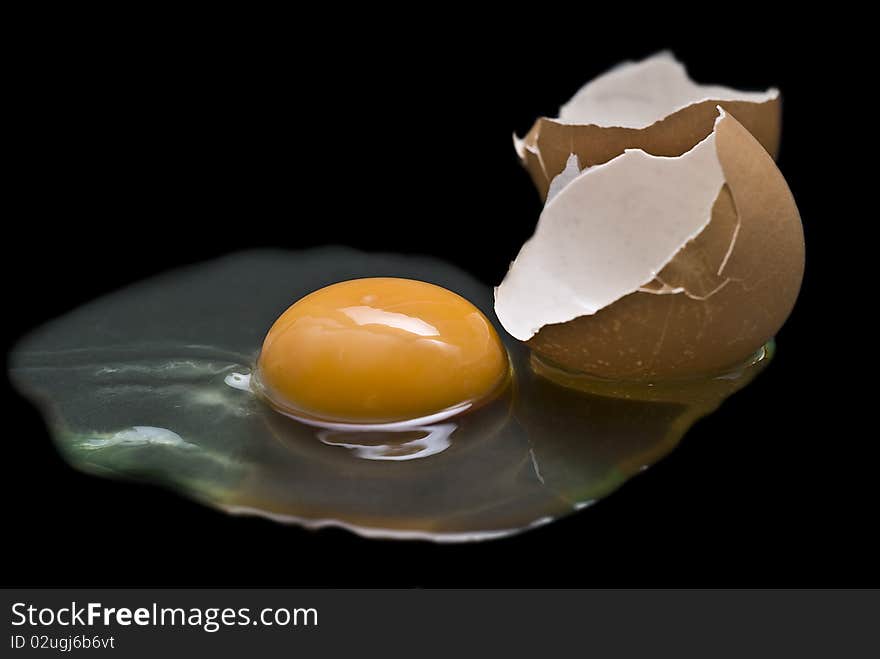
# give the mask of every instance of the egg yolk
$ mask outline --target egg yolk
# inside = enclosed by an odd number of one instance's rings
[[[416,419],[459,410],[488,399],[502,388],[509,374],[508,357],[491,323],[472,303],[445,288],[419,281],[395,278],[365,278],[333,284],[302,298],[283,313],[267,333],[257,365],[257,385],[275,408],[294,417],[344,423],[387,423]]]

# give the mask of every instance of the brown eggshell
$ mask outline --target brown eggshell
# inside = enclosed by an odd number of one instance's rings
[[[775,334],[791,312],[802,281],[804,265],[804,244],[801,220],[789,187],[765,149],[740,122],[728,114],[716,126],[716,152],[726,180],[713,208],[711,221],[696,238],[685,245],[658,275],[658,280],[591,314],[567,322],[545,326],[526,343],[541,356],[565,368],[611,379],[648,380],[680,378],[716,374],[745,361]],[[683,288],[684,293],[659,292]]]
[[[712,132],[719,106],[734,116],[775,159],[778,153],[781,130],[781,101],[778,97],[764,102],[705,100],[685,107],[644,128],[605,127],[594,125],[574,125],[543,117],[538,119],[523,140],[521,152],[523,162],[542,198],[546,199],[550,181],[562,171],[570,155],[576,153],[581,169],[604,163],[621,154],[627,149],[640,149],[655,156],[678,156],[688,151]]]

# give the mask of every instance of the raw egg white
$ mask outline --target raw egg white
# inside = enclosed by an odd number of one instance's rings
[[[692,423],[754,377],[768,359],[710,381],[648,388],[578,377],[532,361],[527,345],[487,324],[492,315],[491,289],[455,267],[429,258],[366,254],[337,247],[303,252],[249,251],[173,272],[116,292],[56,320],[25,339],[11,356],[12,382],[43,411],[56,444],[65,460],[85,472],[158,484],[228,512],[254,514],[311,528],[336,525],[369,537],[418,538],[447,542],[483,540],[534,528],[591,504],[669,452]],[[439,422],[409,420],[396,427],[366,421],[422,416],[471,401],[468,410]],[[275,385],[270,406],[267,391],[248,384],[261,379]],[[302,423],[290,417],[296,415],[322,416],[320,423]],[[299,356],[311,365],[308,374],[294,368]],[[300,297],[299,301],[272,326],[281,309]],[[339,428],[325,418],[355,419]],[[270,368],[268,357],[278,358],[278,373]],[[410,279],[382,279],[389,271]]]

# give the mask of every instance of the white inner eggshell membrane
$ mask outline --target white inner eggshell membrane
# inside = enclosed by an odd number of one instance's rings
[[[631,62],[620,65],[594,79],[581,88],[560,110],[559,123],[582,125],[590,124],[607,127],[644,128],[685,107],[704,100],[764,102],[778,97],[778,90],[771,88],[764,92],[744,92],[717,85],[700,85],[690,80],[684,66],[668,52],[662,52],[639,62]]]
[[[725,180],[715,149],[715,132],[679,157],[656,157],[639,150],[628,150],[605,164],[594,166],[572,178],[572,158],[561,176],[566,178],[559,186],[550,185],[553,194],[541,214],[534,236],[524,245],[495,294],[495,311],[504,328],[517,339],[527,341],[544,325],[564,322],[595,312],[650,282],[688,241],[697,236],[711,221],[712,208]],[[716,127],[726,116],[720,107]]]
[[[550,183],[547,196],[545,202],[545,206],[551,200],[581,174],[577,154],[571,154],[568,159],[565,167],[561,173],[555,177]]]

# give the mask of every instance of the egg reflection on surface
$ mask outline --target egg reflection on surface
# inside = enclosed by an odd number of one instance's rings
[[[277,410],[309,423],[385,424],[429,419],[435,421],[459,413],[491,398],[503,387],[509,372],[508,358],[499,338],[488,319],[469,301],[442,287],[415,280],[383,277],[358,279],[327,286],[304,297],[287,309],[272,326],[263,344],[257,367],[256,387]]]

